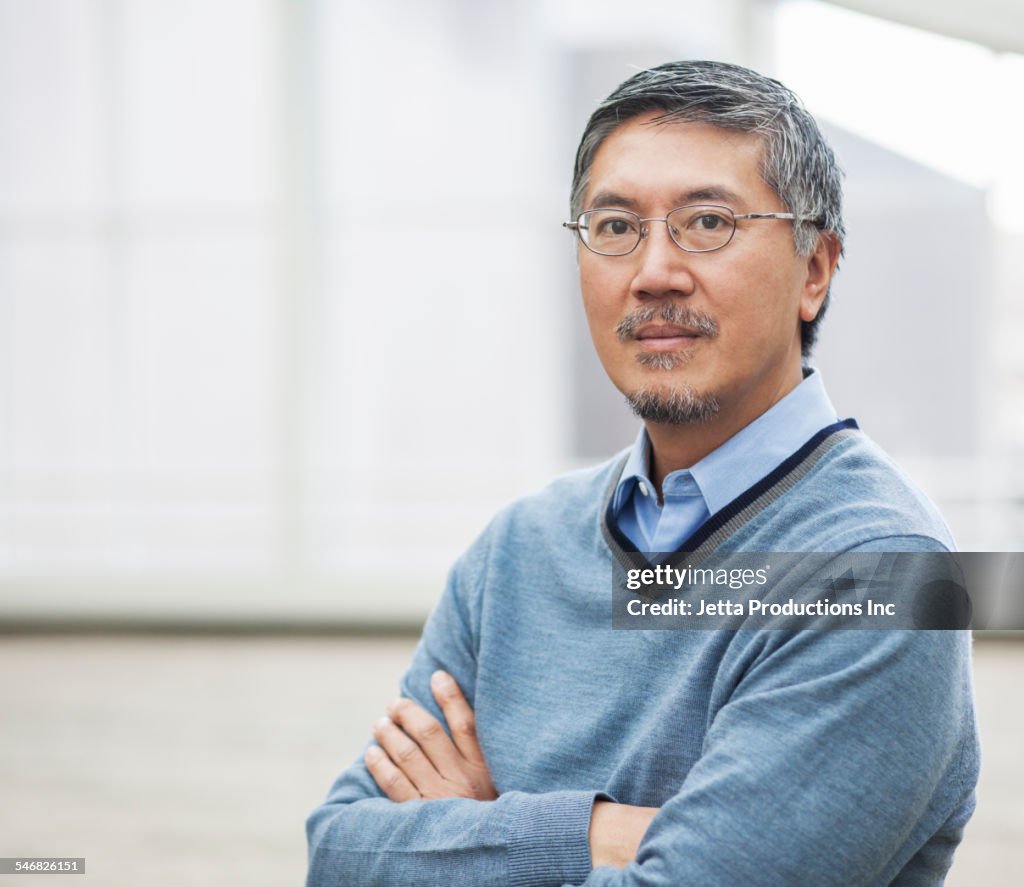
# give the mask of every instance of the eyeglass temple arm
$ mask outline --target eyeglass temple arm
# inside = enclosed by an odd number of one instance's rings
[[[735,219],[772,219],[795,220],[799,217],[792,213],[749,213],[745,214],[735,214]]]

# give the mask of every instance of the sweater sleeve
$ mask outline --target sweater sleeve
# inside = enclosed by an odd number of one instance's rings
[[[858,631],[762,632],[764,646],[710,726],[703,753],[677,793],[665,803],[649,827],[635,861],[624,869],[598,868],[584,881],[588,887],[680,887],[709,884],[814,885],[941,884],[971,809],[978,764],[972,729],[968,633],[960,631]]]
[[[590,815],[596,792],[567,790],[536,794],[508,791],[492,802],[452,799],[395,803],[384,796],[359,757],[335,782],[325,802],[307,820],[309,859],[307,887],[362,887],[366,885],[451,885],[537,887],[582,882],[591,870],[588,837]],[[458,580],[458,567],[453,572],[441,601],[431,616],[401,684],[402,695],[412,699],[444,722],[429,688],[429,676],[440,667],[452,674],[473,706],[476,686],[476,636],[474,607]]]

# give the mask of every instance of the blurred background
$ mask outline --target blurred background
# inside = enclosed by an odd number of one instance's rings
[[[303,879],[302,819],[358,748],[388,698],[450,563],[501,504],[565,470],[600,460],[631,443],[637,426],[593,357],[579,306],[572,237],[564,230],[572,156],[585,120],[602,96],[637,69],[674,58],[715,58],[750,65],[787,82],[824,124],[847,173],[848,248],[816,355],[840,415],[853,415],[940,504],[963,550],[1024,551],[1024,170],[1023,166],[1024,14],[1017,0],[812,2],[808,0],[635,0],[627,6],[602,0],[333,0],[0,0],[0,820],[0,855],[85,855],[96,884],[287,884]],[[1024,774],[1015,758],[1024,723],[1011,700],[1024,670],[1024,644],[979,637],[977,682],[986,755],[980,806],[950,882],[1008,885],[1024,863]],[[431,221],[415,238],[399,236],[397,220],[412,210]]]

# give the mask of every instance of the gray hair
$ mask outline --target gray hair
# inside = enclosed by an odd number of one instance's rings
[[[809,256],[816,247],[820,232],[834,232],[841,248],[846,234],[842,216],[842,171],[814,119],[793,92],[779,82],[742,66],[712,61],[674,61],[638,73],[621,84],[593,113],[584,131],[576,156],[571,194],[571,212],[574,219],[581,211],[595,155],[606,138],[627,120],[654,111],[662,112],[657,122],[690,121],[757,134],[764,144],[761,177],[798,219],[793,224],[796,255]],[[802,352],[806,357],[810,352],[829,301],[828,293],[814,321],[801,323]]]

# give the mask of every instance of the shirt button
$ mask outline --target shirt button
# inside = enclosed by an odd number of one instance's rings
[[[649,496],[649,492],[648,488],[646,484],[640,481],[639,486],[639,490],[644,497]]]

